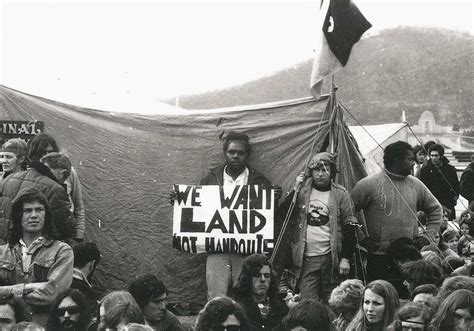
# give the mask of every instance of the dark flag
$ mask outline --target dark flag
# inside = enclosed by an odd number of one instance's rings
[[[314,97],[319,98],[321,94],[321,90],[323,83],[325,77],[336,72],[347,64],[353,45],[360,40],[362,34],[370,28],[371,24],[365,18],[359,10],[356,5],[349,0],[322,0],[321,9],[321,13],[323,18],[321,31],[319,40],[319,44],[316,49],[311,78],[311,92]]]

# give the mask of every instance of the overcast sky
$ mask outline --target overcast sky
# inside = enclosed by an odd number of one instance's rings
[[[249,81],[312,57],[316,20],[319,1],[207,1],[142,1],[138,2],[126,1],[16,1],[1,0],[1,53],[0,80],[1,84],[26,92],[69,103],[96,108],[112,107],[128,109],[139,100],[151,104],[159,99],[223,88]],[[382,29],[401,25],[441,27],[473,34],[473,1],[367,1],[354,1],[374,27],[367,34],[374,34]]]

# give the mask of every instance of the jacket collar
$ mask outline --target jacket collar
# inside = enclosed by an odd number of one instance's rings
[[[225,164],[220,166],[210,169],[210,172],[215,175],[218,180],[220,186],[223,182],[223,172],[226,165]],[[246,166],[249,172],[248,181],[248,183],[252,183],[254,182],[256,178],[261,176],[260,173],[252,168],[247,164]]]
[[[51,171],[49,167],[48,167],[44,164],[38,161],[33,161],[29,164],[29,168],[32,169],[36,170],[39,174],[47,177],[53,180],[59,184],[67,190],[67,186],[64,184],[59,182],[52,172]]]
[[[41,236],[30,245],[29,250],[35,251],[41,247],[48,247],[52,245],[54,240],[52,239],[46,238],[42,236]],[[18,248],[20,246],[20,242],[18,242],[17,244]]]

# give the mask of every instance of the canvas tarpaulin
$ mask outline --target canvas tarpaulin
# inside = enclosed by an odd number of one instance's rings
[[[297,174],[302,171],[312,148],[316,151],[321,149],[329,130],[328,97],[317,101],[312,98],[301,99],[293,101],[223,110],[205,111],[176,115],[147,115],[112,113],[69,105],[19,92],[5,87],[0,87],[0,120],[44,121],[45,131],[56,139],[61,150],[69,155],[81,181],[86,211],[86,240],[98,243],[102,258],[95,275],[96,281],[103,287],[110,289],[125,288],[136,276],[151,272],[161,278],[170,290],[170,301],[204,303],[206,299],[205,274],[205,256],[184,254],[172,249],[172,208],[169,204],[168,197],[173,184],[197,184],[210,168],[223,163],[222,143],[219,139],[223,132],[230,130],[244,131],[250,136],[253,150],[250,160],[250,165],[265,174],[271,182],[282,186],[284,194],[292,188]]]

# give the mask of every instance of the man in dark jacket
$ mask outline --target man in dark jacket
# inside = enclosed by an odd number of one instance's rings
[[[150,325],[155,331],[184,331],[185,329],[181,324],[176,316],[172,312],[167,310],[166,305],[168,295],[168,291],[164,283],[153,274],[145,274],[135,279],[129,286],[129,291],[141,309],[147,325]]]
[[[275,191],[275,203],[281,197],[282,189],[277,185],[273,186],[267,178],[262,174],[248,165],[248,160],[251,153],[251,146],[248,135],[240,132],[230,131],[224,139],[223,149],[224,155],[226,161],[224,165],[211,169],[208,175],[201,179],[200,185],[216,185],[225,186],[248,185],[260,185],[266,188],[273,188]],[[206,282],[208,290],[208,300],[220,296],[227,296],[228,289],[237,283],[237,278],[240,273],[244,256],[234,253],[216,253],[208,255],[206,265]],[[172,191],[170,195],[170,202],[172,205],[177,196],[177,192]]]
[[[65,188],[59,183],[54,175],[46,165],[36,161],[31,163],[26,171],[13,173],[0,183],[0,208],[2,213],[0,219],[0,243],[5,243],[8,227],[11,222],[11,218],[12,202],[19,192],[27,188],[34,188],[41,192],[47,198],[51,213],[51,218],[59,234],[59,238],[54,239],[67,240],[72,238],[75,228],[71,210],[71,204]],[[70,162],[64,165],[69,174],[70,170]]]
[[[470,205],[474,200],[474,153],[471,153],[471,162],[462,173],[460,183],[460,193],[463,197],[467,199]]]
[[[260,185],[266,188],[275,188],[275,202],[281,197],[281,187],[277,186],[273,187],[268,179],[262,174],[248,165],[248,159],[251,153],[251,146],[248,135],[240,132],[230,131],[224,139],[223,149],[226,162],[224,165],[211,169],[209,174],[200,181],[200,185]],[[244,256],[234,253],[217,253],[208,255],[206,267],[206,280],[209,300],[218,296],[226,296],[229,288],[236,284],[237,278],[240,273]]]
[[[455,169],[444,156],[444,147],[438,144],[430,145],[429,152],[430,158],[425,166],[422,167],[420,173],[420,179],[437,199],[444,209],[448,209],[448,220],[451,220],[455,218],[455,205],[456,205],[460,190],[458,177]]]
[[[282,320],[289,310],[284,301],[280,298],[278,294],[276,273],[273,270],[272,265],[264,255],[258,254],[254,254],[247,257],[243,262],[237,285],[232,290],[231,296],[235,301],[241,305],[250,324],[250,330],[271,330],[274,328],[279,327]]]

